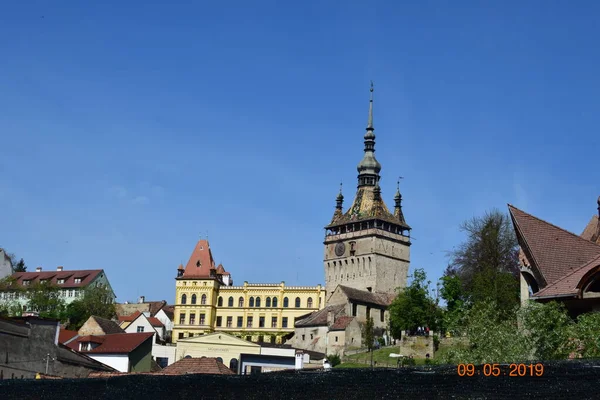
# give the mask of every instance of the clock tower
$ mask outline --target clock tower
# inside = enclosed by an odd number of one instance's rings
[[[373,85],[371,82],[368,123],[364,137],[364,155],[357,167],[358,173],[358,186],[352,205],[344,213],[343,204],[344,199],[341,190],[337,197],[336,207],[332,220],[326,227],[324,262],[327,297],[340,285],[366,291],[393,294],[397,288],[406,286],[410,257],[410,226],[406,223],[402,211],[399,187],[394,198],[395,204],[393,213],[389,211],[381,196],[381,190],[379,185],[381,166],[375,157],[375,137],[373,123]]]

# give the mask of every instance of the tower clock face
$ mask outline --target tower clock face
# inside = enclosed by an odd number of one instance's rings
[[[345,244],[342,242],[338,242],[335,246],[335,253],[337,256],[341,256],[344,254],[345,250]]]

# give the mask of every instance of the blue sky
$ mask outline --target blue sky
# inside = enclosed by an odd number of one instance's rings
[[[3,150],[0,162],[1,245],[25,259],[30,268],[105,269],[120,301],[138,298],[173,300],[177,264],[186,262],[197,240],[208,233],[214,257],[232,272],[235,282],[280,282],[305,285],[323,283],[323,227],[332,217],[339,181],[343,181],[347,207],[353,196],[367,118],[369,80],[375,81],[375,127],[377,156],[382,165],[382,193],[391,207],[397,176],[403,176],[404,213],[413,230],[412,268],[423,267],[433,281],[440,277],[448,262],[445,254],[464,239],[458,229],[460,222],[495,207],[506,211],[507,202],[579,234],[595,212],[600,188],[598,171],[600,84],[598,38],[600,3],[581,1],[575,7],[564,1],[457,2],[310,1],[293,3],[272,1],[176,2],[69,2],[23,1],[4,4],[0,17],[0,135]]]

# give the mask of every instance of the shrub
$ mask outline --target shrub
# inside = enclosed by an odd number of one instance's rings
[[[329,355],[327,358],[332,367],[334,367],[340,364],[341,362],[340,356],[337,354],[332,354],[334,355]]]

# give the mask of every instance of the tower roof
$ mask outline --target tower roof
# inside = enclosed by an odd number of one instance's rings
[[[358,186],[373,186],[379,181],[379,173],[381,169],[381,164],[375,159],[375,138],[373,122],[373,90],[374,92],[373,82],[371,82],[370,92],[369,111],[368,121],[366,131],[367,131],[364,137],[364,154],[363,158],[358,164],[357,169],[359,174],[358,179]]]
[[[197,242],[197,243],[184,270],[182,278],[216,278],[216,267],[209,244],[208,240],[202,239]]]
[[[358,173],[358,188],[354,199],[349,209],[344,213],[342,209],[342,204],[343,196],[338,196],[338,202],[331,222],[326,228],[342,225],[352,222],[377,219],[399,226],[406,230],[411,230],[410,226],[405,221],[401,211],[398,213],[399,217],[389,211],[381,195],[381,189],[379,185],[380,177],[381,165],[376,159],[374,154],[375,150],[375,138],[373,120],[373,82],[371,82],[368,121],[365,135],[364,136],[364,155],[357,167]]]

